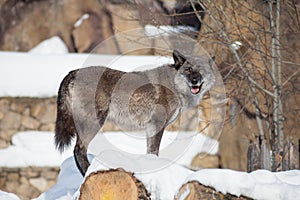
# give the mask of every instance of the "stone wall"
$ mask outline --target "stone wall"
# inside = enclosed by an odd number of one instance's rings
[[[20,199],[25,200],[29,200],[38,196],[43,192],[47,191],[51,187],[55,184],[59,170],[59,168],[33,167],[35,168],[30,167],[26,168],[0,168],[0,190],[2,190],[16,194]]]
[[[0,98],[0,149],[8,147],[11,143],[11,139],[14,134],[20,131],[34,130],[47,131],[54,131],[54,124],[56,116],[56,98],[47,98],[43,99],[33,98],[6,98]],[[48,189],[55,184],[58,174],[59,168],[42,168],[38,167],[18,168],[10,168],[0,167],[0,190],[14,193],[24,200],[31,199],[37,196]]]
[[[5,98],[0,98],[0,150],[11,145],[11,139],[13,135],[20,131],[34,130],[47,131],[54,131],[54,124],[56,116],[56,98],[47,98],[43,99],[33,98],[12,98],[9,97]],[[28,200],[38,196],[55,184],[59,170],[59,168],[43,168],[39,167],[17,168],[12,168],[0,167],[0,190],[14,193],[20,197],[21,199]]]
[[[56,114],[56,98],[48,98],[44,99],[32,98],[11,98],[0,98],[0,148],[8,147],[11,143],[11,139],[14,134],[20,131],[34,130],[45,131],[54,131]]]

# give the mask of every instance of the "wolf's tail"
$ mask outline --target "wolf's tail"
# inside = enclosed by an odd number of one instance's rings
[[[58,92],[57,103],[57,115],[55,129],[55,144],[57,149],[61,152],[63,152],[66,147],[70,145],[73,137],[75,137],[76,133],[76,129],[72,113],[70,102],[70,94],[69,87],[72,82],[75,78],[75,76],[77,71],[75,70],[76,71],[71,71],[63,80],[61,84]]]

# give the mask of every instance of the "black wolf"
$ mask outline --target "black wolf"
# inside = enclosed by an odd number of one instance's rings
[[[142,129],[146,131],[147,137],[147,153],[158,155],[160,143],[165,128],[176,119],[180,112],[188,109],[197,106],[202,97],[212,86],[215,80],[212,70],[210,62],[198,57],[186,57],[175,49],[173,53],[174,64],[166,64],[156,68],[144,71],[128,72],[128,73],[104,67],[89,67],[75,70],[70,72],[63,80],[58,91],[57,106],[57,115],[55,133],[55,141],[57,148],[61,151],[70,144],[73,137],[78,136],[74,150],[75,160],[80,172],[84,175],[89,165],[87,158],[87,148],[90,142],[101,128],[107,118],[113,121],[120,127],[126,129]]]

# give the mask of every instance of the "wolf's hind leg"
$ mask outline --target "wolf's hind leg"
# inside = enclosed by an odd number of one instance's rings
[[[77,137],[76,146],[75,144],[74,153],[75,161],[78,168],[82,175],[84,176],[90,164],[87,158],[87,148],[82,142],[80,138],[81,137]]]
[[[87,157],[87,150],[90,143],[96,135],[101,128],[103,124],[104,123],[99,124],[98,122],[91,123],[93,122],[87,121],[89,122],[83,123],[81,127],[77,127],[82,131],[77,132],[77,139],[76,144],[74,148],[74,155],[76,163],[77,166],[83,176],[84,176],[90,164]]]
[[[79,135],[77,132],[77,139],[76,144],[74,150],[74,155],[76,163],[77,166],[83,176],[84,176],[90,164],[87,157],[87,152],[88,146],[93,139],[96,135],[103,125],[107,116],[108,112],[108,108],[106,111],[101,110],[97,112],[97,116],[98,120],[91,120],[85,121],[82,119],[83,120],[79,122]],[[89,119],[92,117],[86,117]]]
[[[98,125],[93,125],[89,123],[85,125],[88,126],[92,129],[88,129],[90,130],[79,135],[77,132],[77,139],[76,144],[74,148],[74,155],[76,163],[77,166],[82,175],[84,176],[90,164],[87,157],[87,152],[88,146],[89,144],[96,135],[100,129],[101,127]]]
[[[153,154],[158,155],[159,153],[159,149],[161,141],[162,136],[164,131],[164,129],[160,130],[159,132],[152,136],[147,136],[147,153],[149,154]]]

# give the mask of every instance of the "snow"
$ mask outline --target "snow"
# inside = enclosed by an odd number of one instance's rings
[[[147,168],[148,166],[165,165],[166,167],[160,170],[156,170],[151,172],[135,172],[136,177],[143,182],[149,192],[151,192],[151,199],[161,199],[165,200],[169,199],[173,199],[174,191],[178,190],[184,182],[186,176],[190,175],[193,172],[175,163],[170,163],[167,159],[159,158],[153,155],[141,155],[137,157],[132,157],[130,158],[116,152],[111,152],[106,156],[111,158],[110,159],[115,161],[115,165],[114,168],[122,167],[128,171],[132,171],[136,166],[140,166],[140,169]],[[62,164],[57,184],[48,191],[38,197],[36,200],[43,200],[56,199],[60,198],[65,200],[72,199],[79,196],[79,190],[81,184],[84,180],[75,166],[75,162],[73,157],[71,157]],[[103,165],[102,161],[97,157],[95,157],[92,162],[89,168],[86,176],[88,176],[91,172],[99,170],[106,170],[109,168],[107,166]],[[130,165],[123,166],[121,165],[125,163],[132,163],[131,167]]]
[[[183,33],[189,31],[197,31],[194,27],[190,26],[184,26],[180,25],[176,26],[160,25],[162,26],[145,25],[145,31],[146,35],[150,37],[154,37],[169,36],[170,34],[179,33]]]
[[[184,182],[185,178],[193,172],[184,167],[173,162],[167,159],[158,157],[154,155],[133,155],[129,156],[123,153],[112,151],[108,151],[103,153],[104,155],[97,156],[93,160],[90,167],[87,172],[87,177],[92,171],[105,170],[111,168],[117,168],[121,167],[127,171],[133,172],[138,179],[142,181],[146,188],[151,194],[151,199],[173,199],[174,191],[178,190]],[[109,166],[106,165],[107,159],[114,160],[113,164]],[[77,196],[78,192],[74,194]],[[147,170],[152,169],[154,170]]]
[[[216,190],[221,192],[225,194],[230,193],[238,196],[243,195],[256,199],[273,200],[275,199],[280,200],[287,200],[298,199],[300,195],[300,170],[292,170],[284,172],[276,172],[276,173],[265,170],[258,170],[251,173],[241,172],[236,171],[227,169],[205,169],[194,173],[187,178],[187,181],[197,180],[198,181],[205,185],[214,187]]]
[[[241,44],[243,43],[239,41],[235,41],[230,45],[236,50],[240,49],[243,44]]]
[[[0,199],[3,200],[20,200],[16,195],[11,193],[5,192],[0,190]]]
[[[72,150],[71,148],[62,154],[61,154],[55,149],[54,140],[54,134],[51,132],[45,132],[31,131],[29,132],[22,132],[15,134],[12,138],[12,145],[4,149],[0,149],[0,155],[1,159],[0,162],[0,166],[5,167],[21,167],[36,166],[43,167],[48,166],[53,167],[58,166],[68,157],[72,155]],[[10,159],[13,157],[15,159]]]
[[[183,166],[180,160],[171,160],[166,157],[157,157],[153,155],[145,155],[145,138],[135,136],[140,133],[106,132],[97,135],[95,139],[91,144],[89,158],[91,165],[88,170],[87,175],[94,171],[112,168],[123,168],[128,171],[134,172],[136,177],[141,180],[147,189],[152,194],[151,198],[159,200],[172,199],[182,184],[192,180],[196,180],[205,185],[210,186],[225,194],[230,193],[238,196],[243,195],[257,199],[271,200],[276,199],[288,200],[297,199],[300,194],[300,170],[295,170],[274,173],[264,170],[260,170],[250,173],[242,172],[226,169],[203,169],[195,172]],[[55,149],[53,134],[52,132],[41,132],[29,131],[27,132],[21,132],[13,136],[13,145],[5,149],[0,150],[0,166],[11,167],[42,166],[61,166],[61,170],[56,185],[46,192],[41,195],[38,200],[62,199],[67,200],[72,199],[80,194],[78,192],[81,184],[84,180],[77,168],[74,159],[72,155],[73,145],[62,155]],[[172,132],[168,132],[163,136],[162,147],[162,151],[166,148],[175,140],[179,138],[192,137],[189,132],[176,133]],[[203,151],[210,151],[212,147],[206,148],[211,145],[202,145],[214,141],[200,134],[193,135],[195,143],[191,143],[191,148],[197,148]],[[18,198],[12,194],[0,192],[0,199],[15,200]],[[183,154],[182,159],[190,162],[189,157]]]
[[[65,159],[73,155],[74,141],[72,144],[62,155],[56,149],[54,143],[54,132],[24,131],[26,132],[20,132],[14,135],[12,139],[12,145],[5,149],[0,149],[0,166],[7,167],[20,167],[37,166],[41,167],[50,166],[60,166]],[[130,133],[130,134],[122,132],[106,132],[95,135],[96,136],[89,146],[89,152],[94,155],[98,155],[106,151],[124,152],[130,155],[141,155],[146,153],[146,138],[140,136],[144,133]],[[181,154],[175,155],[174,158],[177,158],[176,162],[186,166],[190,164],[193,158],[196,154],[201,152],[214,153],[218,152],[217,146],[219,145],[213,146],[213,152],[210,145],[216,145],[217,141],[209,138],[201,134],[195,134],[184,132],[177,133],[173,132],[165,132],[162,140],[161,149],[162,152],[173,142],[182,138],[186,138],[192,141],[189,147],[192,151],[188,150]],[[171,156],[165,154],[166,159]],[[11,159],[13,157],[16,159]]]
[[[249,173],[225,169],[203,169],[196,172],[190,170],[176,163],[172,162],[167,159],[157,157],[153,155],[142,155],[129,157],[119,152],[109,151],[111,152],[105,152],[105,156],[90,158],[92,162],[87,172],[86,177],[92,172],[100,170],[106,170],[110,168],[117,168],[121,167],[128,171],[135,172],[134,175],[144,184],[146,188],[151,194],[151,199],[158,200],[167,200],[172,199],[181,186],[189,181],[196,180],[205,185],[210,186],[225,194],[230,193],[238,196],[243,195],[256,199],[267,200],[291,200],[298,199],[300,192],[300,170],[294,170],[274,173],[264,170],[260,170]],[[57,184],[48,191],[39,196],[36,200],[62,199],[69,200],[78,198],[79,194],[80,184],[84,181],[76,167],[73,156],[62,164]],[[159,170],[147,171],[143,171],[150,166],[165,166]],[[114,161],[113,166],[106,166],[104,159],[109,159]],[[187,196],[188,190],[183,193]],[[136,171],[138,166],[140,170]]]
[[[202,134],[196,134],[192,132],[171,132],[165,131],[161,142],[160,151],[160,158],[166,158],[180,164],[185,166],[189,166],[193,158],[199,153],[218,154],[218,141],[210,138]],[[111,151],[124,152],[128,154],[128,156],[131,154],[136,154],[140,155],[146,153],[146,138],[144,133],[134,132],[129,133],[123,132],[106,132],[103,134],[98,134],[96,138],[91,142],[89,149],[92,154],[97,155],[105,151]]]
[[[57,183],[51,188],[46,192],[40,195],[37,199],[42,200],[66,199],[73,199],[73,196],[80,186],[83,180],[83,178],[78,169],[75,162],[74,157],[70,157],[63,162],[60,168],[60,172],[59,174]]]
[[[76,28],[80,26],[84,20],[88,19],[90,15],[86,13],[87,14],[82,15],[74,24],[73,27]]]
[[[30,54],[63,54],[68,53],[68,48],[61,38],[57,36],[53,36],[55,37],[52,37],[43,41],[29,51]]]

